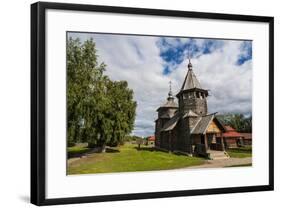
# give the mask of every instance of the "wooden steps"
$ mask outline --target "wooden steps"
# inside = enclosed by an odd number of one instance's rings
[[[227,159],[230,158],[228,154],[224,151],[220,151],[210,150],[207,152],[210,159],[213,160]]]

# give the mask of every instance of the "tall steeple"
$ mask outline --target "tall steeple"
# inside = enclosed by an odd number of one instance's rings
[[[173,94],[172,91],[172,85],[171,87],[172,82],[170,80],[169,82],[169,91],[167,100],[174,100]]]
[[[191,58],[187,58],[189,59],[188,68],[190,70],[192,70],[192,65],[190,59]]]
[[[202,88],[196,76],[193,71],[193,67],[191,61],[190,63],[190,58],[189,60],[188,67],[188,71],[182,86],[181,91],[183,90],[187,90],[196,88],[200,89]]]
[[[168,117],[172,117],[177,109],[178,109],[178,105],[177,104],[174,100],[174,97],[172,91],[172,83],[170,80],[169,85],[169,90],[167,99],[166,103],[158,108],[157,110],[159,113],[159,117],[167,116],[168,114]]]
[[[208,91],[202,88],[196,76],[193,71],[193,67],[189,57],[189,62],[187,66],[188,70],[182,86],[180,92],[176,95],[179,100],[179,111],[183,113],[187,113],[190,111],[202,116],[207,114],[207,102],[206,98],[208,95]]]

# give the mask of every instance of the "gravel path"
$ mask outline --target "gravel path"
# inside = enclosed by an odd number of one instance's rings
[[[195,166],[193,166],[185,168],[183,169],[187,169],[204,168],[217,168],[230,166],[243,165],[252,163],[252,157],[248,157],[246,158],[230,158],[226,159],[208,160],[204,163],[206,164]]]

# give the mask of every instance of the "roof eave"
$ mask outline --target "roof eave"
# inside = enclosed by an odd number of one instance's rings
[[[158,107],[156,111],[159,111],[160,109],[167,108],[174,109],[178,109],[178,106],[160,106],[159,109]]]
[[[200,92],[206,93],[207,97],[209,94],[209,90],[207,90],[200,88],[198,88],[194,87],[196,88],[184,89],[182,90],[176,94],[176,97],[179,98],[180,94],[187,92],[193,92],[191,91]]]

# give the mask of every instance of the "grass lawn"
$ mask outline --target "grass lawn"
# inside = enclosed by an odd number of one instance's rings
[[[178,155],[164,152],[156,150],[152,147],[142,146],[140,150],[137,150],[137,145],[129,144],[124,145],[116,148],[112,148],[108,151],[104,153],[92,153],[87,157],[74,161],[68,165],[68,174],[76,174],[99,173],[121,172],[138,171],[160,170],[181,168],[190,166],[199,165],[204,163],[204,159],[196,157],[190,157],[183,155]]]
[[[249,147],[245,147],[235,148],[227,150],[227,153],[231,156],[229,157],[238,158],[252,157],[252,148],[250,145]]]

